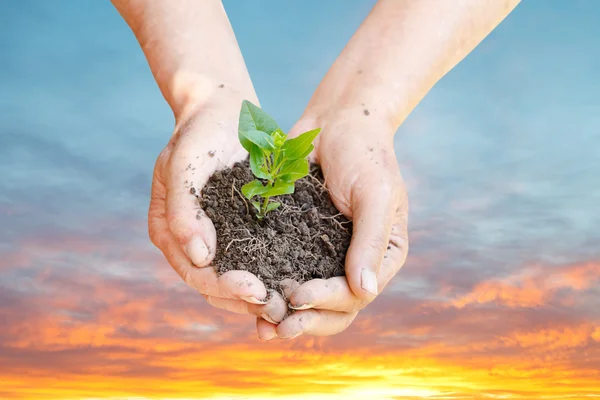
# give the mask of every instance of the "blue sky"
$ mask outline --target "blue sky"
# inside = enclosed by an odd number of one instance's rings
[[[563,271],[566,266],[600,262],[600,249],[600,47],[600,1],[526,0],[468,57],[448,74],[428,95],[399,130],[394,144],[409,188],[412,247],[407,263],[383,299],[364,312],[374,317],[379,310],[394,314],[389,302],[395,298],[414,304],[444,297],[450,300],[474,291],[478,284],[531,274],[538,279]],[[148,240],[145,222],[154,160],[169,138],[174,120],[154,82],[137,42],[109,1],[5,1],[0,4],[0,292],[0,307],[15,325],[23,322],[14,305],[42,310],[49,315],[62,312],[59,306],[44,309],[44,300],[67,290],[84,295],[90,288],[84,271],[102,283],[122,279],[141,291],[174,289],[174,296],[187,293]],[[375,2],[358,0],[229,2],[224,2],[263,106],[288,130],[300,114],[317,84]],[[592,286],[579,293],[584,300],[566,309],[543,308],[531,322],[543,325],[566,317],[599,322],[600,292]],[[551,286],[556,303],[570,298],[566,288]],[[93,306],[72,317],[83,321],[96,315]],[[40,295],[33,305],[24,305],[32,291]],[[11,334],[0,325],[0,335],[8,344]],[[252,327],[246,323],[237,328],[249,332]]]

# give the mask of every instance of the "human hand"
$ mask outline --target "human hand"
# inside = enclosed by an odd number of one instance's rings
[[[247,154],[240,144],[237,135],[237,127],[241,100],[234,97],[203,104],[179,122],[176,131],[166,147],[158,157],[154,170],[151,200],[149,210],[149,231],[151,240],[163,253],[170,264],[188,285],[200,292],[210,305],[237,313],[257,315],[258,336],[263,339],[273,339],[275,324],[283,319],[288,307],[280,294],[273,293],[267,303],[263,300],[268,296],[265,286],[256,276],[246,271],[229,271],[218,277],[210,263],[214,257],[217,239],[214,226],[201,209],[191,190],[199,192],[212,174],[217,170],[232,166],[235,162],[243,160]]]
[[[353,221],[353,236],[346,258],[346,277],[311,280],[299,286],[293,282],[286,282],[284,291],[292,309],[298,310],[276,327],[278,337],[289,339],[305,334],[322,336],[336,334],[347,328],[360,310],[370,303],[398,271],[405,261],[408,250],[408,201],[405,187],[394,152],[392,127],[376,120],[361,110],[333,116],[311,118],[303,117],[290,132],[292,136],[316,127],[322,127],[322,132],[316,140],[313,161],[321,165],[331,197],[338,210]]]

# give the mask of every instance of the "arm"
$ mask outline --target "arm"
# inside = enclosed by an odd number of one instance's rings
[[[220,0],[112,0],[114,5],[134,33],[147,59],[155,79],[163,95],[173,111],[178,121],[195,107],[215,98],[229,97],[257,102],[256,95],[231,25]]]
[[[331,110],[354,111],[360,115],[365,107],[377,118],[383,118],[391,124],[391,130],[395,132],[401,123],[436,83],[475,48],[518,4],[520,0],[455,0],[451,1],[379,0],[371,12],[344,49],[323,80],[308,106],[309,113],[320,116]]]
[[[475,48],[518,4],[519,0],[379,0],[322,81],[301,118],[292,130],[297,133],[316,127],[322,127],[323,131],[316,140],[316,156],[324,172],[329,192],[337,208],[353,220],[353,236],[346,258],[346,278],[308,281],[287,295],[291,307],[299,310],[282,322],[277,328],[278,337],[295,337],[300,334],[329,335],[342,331],[352,322],[358,311],[375,298],[404,264],[408,251],[408,199],[394,151],[393,136],[399,126],[431,88],[449,71]]]
[[[221,1],[216,0],[111,0],[135,35],[145,55],[160,90],[173,111],[176,121],[175,133],[157,159],[153,178],[148,220],[150,239],[163,253],[171,265],[187,284],[200,292],[210,305],[237,313],[258,315],[257,327],[260,338],[270,339],[274,333],[274,325],[266,321],[281,321],[287,310],[287,305],[277,293],[267,301],[263,301],[267,294],[264,284],[255,276],[245,271],[230,271],[219,276],[210,265],[216,246],[217,239],[213,224],[199,208],[198,202],[190,193],[190,185],[200,189],[214,171],[244,158],[246,154],[240,145],[237,136],[237,120],[242,99],[258,102],[241,53]]]

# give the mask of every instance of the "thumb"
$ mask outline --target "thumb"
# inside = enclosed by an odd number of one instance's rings
[[[196,196],[200,194],[200,189],[194,187],[186,188],[185,185],[177,185],[180,187],[170,187],[167,194],[166,203],[166,215],[170,231],[176,239],[181,245],[185,253],[196,267],[203,267],[209,265],[214,257],[216,246],[216,233],[213,224],[200,207]]]
[[[359,298],[369,300],[375,297],[378,293],[378,275],[381,264],[388,245],[398,198],[398,188],[386,182],[373,182],[363,186],[355,186],[352,195],[353,234],[347,255],[345,269],[349,285],[353,293]]]

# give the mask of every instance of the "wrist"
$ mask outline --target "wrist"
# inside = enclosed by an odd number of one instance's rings
[[[410,99],[407,86],[396,82],[384,84],[375,80],[371,80],[366,76],[355,79],[348,77],[335,80],[339,82],[324,81],[317,90],[306,109],[303,118],[318,120],[333,121],[348,120],[361,125],[366,124],[376,126],[387,135],[393,136],[401,124],[406,118],[410,112]]]
[[[391,116],[386,114],[386,111],[375,107],[367,108],[368,106],[361,104],[356,105],[339,103],[330,105],[327,107],[308,107],[296,125],[296,129],[304,131],[316,128],[322,128],[323,132],[318,136],[334,137],[341,140],[348,139],[348,135],[357,136],[363,136],[370,139],[377,139],[385,141],[392,141],[398,126]]]
[[[248,100],[258,105],[258,100],[250,80],[220,79],[210,78],[204,75],[183,74],[179,74],[173,81],[172,99],[175,99],[171,105],[177,125],[179,125],[184,121],[188,120],[195,115],[201,110],[210,109],[218,109],[226,113],[228,118],[232,118],[237,121],[239,114],[241,105],[243,100]]]

